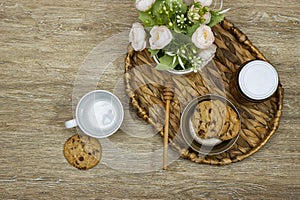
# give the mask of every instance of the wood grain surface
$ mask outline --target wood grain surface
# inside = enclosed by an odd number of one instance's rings
[[[86,81],[78,83],[78,76],[96,48],[102,43],[119,34],[126,33],[137,20],[137,14],[131,0],[100,0],[96,1],[60,0],[45,1],[19,0],[0,1],[0,130],[1,134],[0,147],[0,199],[7,199],[223,199],[300,199],[300,166],[299,159],[300,105],[299,101],[300,89],[300,47],[300,2],[296,0],[271,0],[267,1],[253,0],[241,0],[225,1],[224,8],[232,7],[226,17],[243,31],[274,65],[279,73],[285,92],[283,115],[279,129],[266,146],[254,155],[238,163],[220,167],[197,164],[184,159],[177,159],[168,166],[168,170],[164,171],[155,164],[160,153],[152,155],[162,147],[162,139],[150,131],[143,121],[137,118],[128,104],[128,100],[122,92],[123,61],[121,57],[105,70],[96,82],[85,72]],[[79,97],[73,94],[76,88],[81,87],[83,91],[91,88],[91,81],[99,89],[106,89],[118,94],[124,104],[127,115],[121,129],[108,140],[117,147],[128,152],[124,154],[113,149],[104,151],[101,163],[89,171],[81,171],[69,165],[63,155],[63,145],[68,138],[77,133],[76,129],[65,130],[64,122],[72,118],[74,105]],[[138,166],[127,161],[129,154],[139,162]],[[102,140],[103,148],[107,147],[106,140]],[[151,151],[151,156],[142,157]],[[94,71],[98,67],[95,62]],[[109,46],[108,51],[113,51]]]

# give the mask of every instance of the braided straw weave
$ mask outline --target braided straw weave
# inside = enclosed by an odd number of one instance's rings
[[[163,97],[164,83],[172,81],[174,88],[174,97],[171,103],[170,110],[169,133],[169,142],[179,153],[182,158],[186,158],[198,163],[202,163],[216,165],[224,165],[243,160],[256,152],[263,146],[277,130],[282,112],[283,94],[283,89],[280,83],[275,94],[268,100],[264,102],[250,105],[240,105],[232,96],[230,92],[230,85],[234,74],[243,63],[254,59],[267,60],[259,50],[248,40],[247,36],[225,18],[222,23],[212,28],[215,35],[215,43],[218,48],[213,63],[206,67],[199,73],[192,73],[185,75],[176,75],[166,72],[155,70],[155,63],[147,50],[136,52],[129,45],[127,56],[125,62],[125,76],[126,91],[133,107],[140,118],[153,125],[157,132],[163,135],[164,113],[165,103]],[[224,96],[236,105],[239,111],[242,119],[242,126],[239,139],[231,148],[222,154],[210,156],[208,155],[201,155],[189,148],[185,143],[180,132],[180,116],[185,106],[194,98],[206,94],[218,94]]]

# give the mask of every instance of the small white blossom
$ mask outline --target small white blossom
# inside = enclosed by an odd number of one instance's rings
[[[165,26],[155,26],[151,29],[150,34],[151,36],[149,40],[150,46],[150,48],[154,50],[161,49],[162,49],[169,44],[172,40],[173,39],[171,31]]]
[[[139,23],[134,23],[130,32],[129,37],[129,42],[131,42],[131,44],[135,51],[140,51],[146,48],[147,43],[146,40],[146,33],[143,26]]]
[[[195,8],[195,7],[196,6],[192,5],[188,12],[188,16],[189,20],[192,20],[190,21],[197,23],[195,22],[199,21],[200,17],[201,17],[199,13],[199,8]]]

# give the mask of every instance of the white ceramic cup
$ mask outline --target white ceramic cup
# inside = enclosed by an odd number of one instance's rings
[[[76,107],[75,119],[70,120],[65,122],[65,128],[72,128],[77,126],[87,135],[96,138],[102,138],[107,137],[111,135],[117,131],[120,127],[122,123],[124,116],[124,112],[123,107],[119,99],[113,94],[107,91],[103,90],[96,90],[88,93],[81,98]]]

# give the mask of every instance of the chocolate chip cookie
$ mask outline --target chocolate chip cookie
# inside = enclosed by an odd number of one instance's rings
[[[100,144],[98,140],[94,138],[87,136],[74,135],[67,140],[64,146],[64,155],[68,162],[73,166],[77,168],[82,170],[86,170],[92,168],[98,164],[100,160],[101,156],[102,149]]]
[[[196,107],[192,117],[192,122],[194,130],[199,137],[203,139],[216,138],[223,140],[228,140],[234,138],[238,133],[240,129],[240,121],[237,114],[230,106],[223,102],[219,100],[207,100],[199,103]]]
[[[228,140],[234,138],[238,133],[240,129],[241,124],[238,115],[231,107],[227,105],[226,107],[227,109],[227,115],[226,120],[223,127],[221,132],[219,136],[220,139],[223,140]]]

